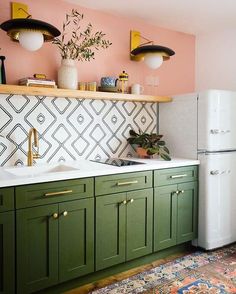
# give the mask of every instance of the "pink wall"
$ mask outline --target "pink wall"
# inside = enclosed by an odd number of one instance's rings
[[[88,62],[77,62],[80,81],[95,81],[99,82],[102,76],[117,76],[122,70],[126,70],[129,74],[129,83],[139,83],[144,85],[146,94],[169,95],[194,91],[195,71],[195,36],[165,29],[154,26],[137,19],[129,19],[121,17],[115,17],[109,14],[70,4],[60,0],[42,0],[38,1],[28,0],[22,2],[29,5],[29,11],[35,19],[39,19],[48,22],[52,24],[61,30],[65,15],[75,8],[84,14],[83,24],[92,23],[94,30],[102,30],[113,44],[107,49],[96,52],[95,60]],[[57,69],[60,64],[60,56],[58,48],[50,43],[45,43],[41,49],[35,52],[29,52],[24,49],[18,44],[11,41],[4,31],[0,30],[0,35],[0,54],[6,56],[6,71],[8,84],[17,84],[18,79],[38,73],[45,73],[48,78],[56,79]],[[131,29],[140,31],[146,37],[153,40],[157,44],[169,47],[177,53],[168,61],[164,62],[162,66],[156,70],[149,69],[145,64],[138,62],[130,61],[129,56],[129,37]],[[10,19],[10,0],[0,1],[0,23]],[[147,85],[147,77],[158,77],[160,82],[159,86],[154,88]]]

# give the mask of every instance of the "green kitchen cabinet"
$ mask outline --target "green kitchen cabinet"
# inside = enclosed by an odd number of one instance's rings
[[[23,209],[17,210],[16,216],[17,224],[17,285],[18,293],[31,293],[73,278],[81,276],[94,271],[94,251],[93,244],[94,240],[93,236],[94,232],[94,198],[89,199],[84,199]]]
[[[15,230],[14,211],[4,212],[0,213],[0,294],[11,294],[15,292]]]
[[[153,189],[143,189],[132,191],[112,194],[96,197],[96,270],[100,270],[135,258],[143,256],[152,252],[152,240],[153,218]]]
[[[197,223],[198,201],[198,185],[196,180],[192,182],[183,183],[176,185],[171,185],[156,187],[154,190],[154,252],[172,246],[192,240],[197,237]]]

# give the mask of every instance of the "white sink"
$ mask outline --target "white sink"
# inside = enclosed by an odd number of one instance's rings
[[[15,167],[3,169],[7,172],[13,175],[20,177],[32,177],[45,174],[62,172],[75,171],[79,169],[77,168],[62,164],[58,164],[56,165],[35,166],[27,167]]]

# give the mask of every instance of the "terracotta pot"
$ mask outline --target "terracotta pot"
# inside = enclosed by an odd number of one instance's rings
[[[137,147],[135,151],[136,151],[136,152],[140,158],[152,158],[152,155],[148,155],[147,152],[147,150],[141,147]]]

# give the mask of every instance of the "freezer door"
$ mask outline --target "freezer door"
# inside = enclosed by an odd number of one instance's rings
[[[236,150],[236,114],[235,116],[236,108],[236,92],[217,90],[209,90],[200,93],[198,100],[198,149],[201,150],[217,151],[220,150]]]
[[[208,250],[220,247],[236,241],[236,152],[223,152],[221,153],[212,153],[207,155],[201,154],[199,156],[200,163],[199,176],[199,220],[197,245]]]

